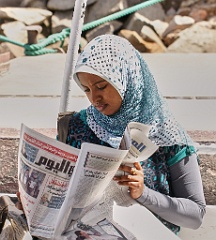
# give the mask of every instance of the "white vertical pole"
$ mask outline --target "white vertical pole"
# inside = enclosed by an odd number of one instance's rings
[[[64,73],[63,80],[61,95],[59,112],[62,112],[67,111],[67,108],[69,100],[70,91],[70,87],[75,66],[78,56],[79,45],[80,43],[82,30],[84,21],[85,11],[87,3],[87,0],[76,0],[75,3],[73,15],[72,20],[70,35],[70,39],[67,52],[65,67]]]

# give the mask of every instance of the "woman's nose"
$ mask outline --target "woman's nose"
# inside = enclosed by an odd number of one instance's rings
[[[98,93],[97,91],[92,91],[91,94],[91,102],[93,103],[100,102],[102,98],[103,97],[99,94]]]

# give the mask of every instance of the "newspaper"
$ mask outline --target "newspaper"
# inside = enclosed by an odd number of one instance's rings
[[[115,149],[90,143],[83,143],[80,150],[43,135],[33,130],[22,124],[21,129],[18,159],[18,168],[19,190],[30,233],[43,239],[76,239],[77,234],[85,234],[91,236],[91,239],[136,239],[133,234],[129,232],[112,220],[112,210],[114,202],[124,206],[134,201],[129,196],[126,189],[118,187],[111,179],[117,174],[122,174],[118,169],[121,164],[132,164],[136,161],[145,160],[155,152],[158,147],[149,140],[148,136],[149,127],[139,123],[130,123],[127,128],[123,137],[120,149]]]

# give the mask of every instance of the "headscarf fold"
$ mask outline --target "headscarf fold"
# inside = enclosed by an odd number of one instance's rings
[[[75,69],[75,79],[80,87],[79,81],[76,75],[77,72],[90,72],[102,77],[115,87],[122,99],[122,105],[118,112],[110,116],[107,116],[101,113],[92,105],[87,108],[87,122],[89,126],[98,138],[108,143],[113,147],[118,148],[125,130],[129,122],[138,122],[152,126],[148,136],[154,143],[160,146],[183,145],[192,145],[191,139],[174,118],[168,108],[166,103],[158,90],[155,80],[141,54],[124,38],[113,35],[102,35],[94,39],[88,43],[79,57]],[[91,71],[85,70],[90,68]]]

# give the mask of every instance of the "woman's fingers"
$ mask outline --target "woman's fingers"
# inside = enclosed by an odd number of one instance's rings
[[[120,176],[116,176],[113,178],[119,185],[123,186],[127,186],[129,189],[130,194],[132,198],[136,199],[136,198],[140,197],[143,192],[144,188],[144,175],[142,167],[139,162],[135,162],[133,167],[125,165],[121,165],[119,169],[120,170],[125,172],[126,174]]]
[[[19,201],[20,201],[20,192],[17,192],[16,194]]]
[[[137,163],[134,163],[134,167],[129,166],[125,165],[121,165],[119,168],[119,170],[120,170],[132,175],[136,175],[137,174],[137,170],[139,171],[141,170],[142,172],[142,168],[139,162],[135,162]]]
[[[126,173],[125,174],[117,177],[115,177],[115,180],[119,179],[120,180],[130,181],[132,179],[136,180],[136,176],[140,176],[144,177],[143,172],[142,166],[141,166],[139,162],[135,162],[134,165],[134,167],[129,166],[125,165],[121,165],[118,169],[122,171]],[[133,176],[135,177],[130,177]]]
[[[140,162],[135,162],[134,165],[137,170],[143,170],[141,165]]]
[[[15,205],[19,210],[23,210],[23,209],[20,196],[20,192],[18,192],[16,193],[18,200],[18,201]]]

